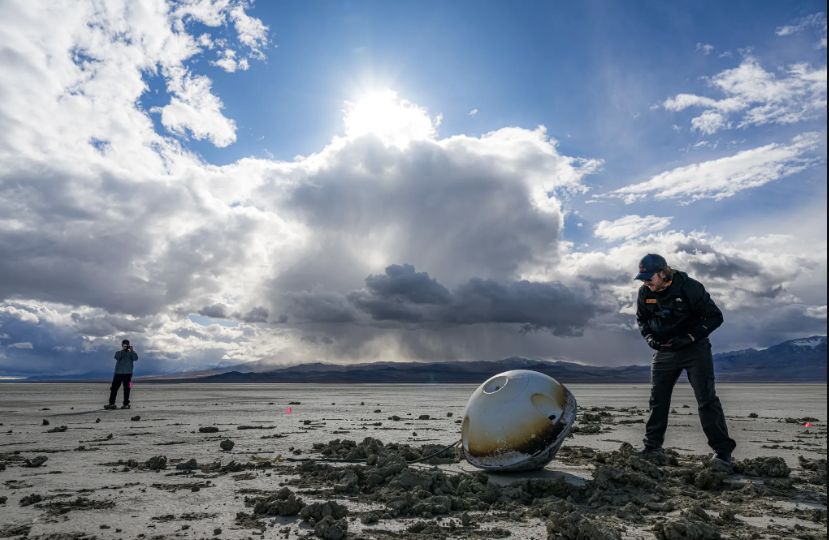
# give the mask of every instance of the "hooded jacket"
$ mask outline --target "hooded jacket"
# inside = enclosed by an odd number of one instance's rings
[[[120,350],[115,353],[114,357],[116,361],[115,374],[133,374],[133,364],[138,360],[138,356],[136,352],[127,350]]]
[[[723,323],[723,315],[701,283],[691,278],[685,272],[676,272],[672,282],[666,290],[659,292],[652,292],[644,284],[639,291],[637,305],[637,322],[641,335],[645,338],[651,334],[659,343],[667,343],[671,338],[690,334],[697,343],[704,340]]]

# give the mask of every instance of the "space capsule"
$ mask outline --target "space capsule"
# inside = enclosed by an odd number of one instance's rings
[[[541,469],[554,458],[573,424],[577,411],[577,404],[574,396],[566,387],[547,375],[527,370],[512,370],[494,376],[479,386],[467,402],[462,424],[462,444],[467,461],[476,467],[490,471],[524,471]]]

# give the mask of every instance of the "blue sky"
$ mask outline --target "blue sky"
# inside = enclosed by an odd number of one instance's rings
[[[715,351],[764,346],[826,331],[826,14],[821,2],[572,2],[248,2],[240,0],[156,0],[129,7],[82,2],[73,10],[47,2],[7,2],[0,13],[0,195],[0,376],[108,371],[109,350],[125,336],[140,346],[147,372],[246,362],[269,366],[315,361],[462,360],[523,356],[609,365],[647,363],[650,357],[632,325],[633,275],[639,257],[654,250],[704,283],[727,316],[714,338]]]
[[[702,79],[739,65],[748,49],[769,69],[801,61],[825,62],[826,50],[812,48],[817,39],[812,29],[782,38],[774,33],[780,26],[821,11],[821,2],[778,3],[764,2],[682,2],[668,6],[660,2],[643,2],[634,7],[611,2],[543,3],[422,2],[406,4],[374,2],[330,2],[323,9],[303,2],[258,3],[251,12],[270,26],[271,51],[266,61],[245,72],[227,73],[215,65],[207,71],[225,105],[225,114],[237,121],[238,142],[220,149],[205,141],[190,143],[210,163],[227,164],[249,155],[287,160],[319,151],[335,134],[342,135],[342,101],[358,101],[368,92],[387,88],[443,117],[439,136],[479,135],[511,125],[530,129],[543,124],[566,156],[602,157],[605,171],[587,181],[598,190],[608,190],[644,180],[671,167],[731,155],[733,150],[756,147],[803,132],[802,124],[707,135],[689,130],[694,111],[674,113],[650,108],[679,93],[713,94]],[[825,194],[825,174],[818,169],[794,186],[775,185],[725,203],[698,203],[687,218],[676,216],[674,225],[684,229],[730,222],[751,212],[782,213]],[[607,204],[595,209],[575,203],[584,220],[574,216],[571,223],[594,223],[606,218]],[[568,231],[568,239],[581,244],[593,235],[576,227]],[[718,148],[687,149],[705,140],[720,141]],[[617,202],[610,213],[632,210]],[[825,121],[818,118],[811,125],[818,130]],[[698,44],[713,46],[708,54]],[[647,212],[648,204],[635,209]]]

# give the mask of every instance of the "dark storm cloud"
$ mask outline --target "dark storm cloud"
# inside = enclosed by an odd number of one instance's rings
[[[347,299],[338,293],[331,291],[314,290],[286,293],[285,297],[289,304],[288,308],[296,318],[304,321],[322,323],[347,323],[355,320],[355,309],[348,303]]]
[[[51,323],[42,319],[36,323],[21,320],[0,313],[0,335],[7,334],[9,338],[0,340],[0,376],[56,376],[72,374],[95,373],[102,377],[110,376],[114,369],[114,352],[120,349],[120,337],[97,346],[90,347],[88,341],[81,337],[75,328]],[[161,361],[140,349],[141,372],[147,373],[161,368]],[[83,320],[76,321],[87,326],[86,330],[93,330],[113,323],[113,321]],[[24,349],[9,347],[11,343],[31,343],[32,347]],[[118,331],[113,324],[112,331]],[[135,344],[141,346],[140,341]]]
[[[198,311],[198,314],[206,317],[224,319],[228,318],[227,311],[227,307],[225,304],[218,303],[202,308]]]
[[[398,298],[416,304],[443,304],[448,303],[450,294],[448,289],[438,283],[436,279],[430,278],[427,272],[417,272],[413,266],[408,264],[401,265],[390,265],[385,270],[385,275],[370,275],[365,279],[366,287],[370,292],[379,297],[386,298]]]
[[[72,313],[70,317],[73,323],[74,328],[79,334],[89,336],[102,337],[120,334],[141,334],[158,328],[159,324],[149,317],[133,318],[111,314],[107,314],[95,316],[83,316],[78,313]]]
[[[545,330],[559,336],[580,335],[591,319],[602,311],[596,303],[582,293],[566,287],[560,283],[546,283],[523,281],[512,282],[473,278],[455,288],[451,293],[425,272],[417,273],[412,265],[392,265],[387,267],[385,276],[369,276],[366,280],[366,289],[354,292],[347,297],[359,309],[379,321],[397,321],[403,323],[423,322],[431,327],[435,323],[454,325],[517,324],[523,332]]]
[[[760,264],[738,256],[730,256],[717,251],[714,247],[698,238],[689,238],[685,241],[676,244],[676,253],[695,254],[704,254],[711,253],[716,255],[714,262],[707,259],[701,260],[696,257],[691,257],[685,270],[703,278],[710,278],[728,280],[761,276],[764,271]]]
[[[244,322],[249,323],[263,323],[267,322],[269,314],[269,310],[260,306],[258,306],[253,308],[249,311],[243,314],[234,313],[234,317],[240,319]]]
[[[453,290],[453,301],[450,307],[442,312],[444,321],[457,324],[508,323],[519,324],[523,331],[534,330],[548,330],[555,335],[564,336],[580,335],[591,319],[599,313],[599,307],[587,297],[558,283],[542,283],[526,281],[504,282],[475,278]]]
[[[354,282],[377,270],[366,261],[365,252],[380,251],[386,261],[403,261],[429,270],[431,275],[448,285],[463,282],[471,276],[495,279],[512,279],[521,267],[555,255],[560,233],[561,213],[556,207],[542,210],[534,204],[525,176],[543,173],[554,177],[551,165],[530,160],[519,165],[510,159],[468,152],[463,148],[447,148],[431,142],[412,142],[406,150],[384,146],[376,137],[366,136],[349,142],[332,157],[327,166],[297,184],[280,207],[282,214],[306,224],[312,229],[312,241],[307,243],[306,253],[300,253],[293,264],[274,278],[271,288],[275,294],[287,290],[308,290],[319,283],[330,289],[344,291],[354,286]],[[269,200],[277,186],[266,183],[256,195],[263,200]],[[386,275],[376,286],[398,286],[398,281]],[[539,160],[550,158],[539,153]]]
[[[424,317],[424,310],[420,306],[411,304],[406,300],[402,298],[377,298],[367,291],[355,291],[348,296],[349,301],[362,311],[370,315],[373,320],[380,321],[389,321],[412,322],[421,321]]]
[[[165,312],[171,306],[220,289],[223,277],[246,260],[251,237],[258,224],[244,214],[217,215],[204,204],[185,183],[142,182],[105,173],[93,179],[40,169],[37,178],[25,173],[0,177],[0,216],[19,222],[19,227],[0,229],[0,300],[16,298],[102,308],[109,312],[143,316]],[[188,220],[188,228],[167,236],[173,228],[160,226],[170,222],[172,216]]]

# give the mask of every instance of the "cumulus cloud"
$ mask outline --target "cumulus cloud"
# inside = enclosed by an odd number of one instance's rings
[[[32,344],[28,342],[23,342],[19,343],[13,343],[8,346],[14,348],[19,349],[32,349],[34,348]]]
[[[706,56],[711,54],[711,53],[715,48],[713,45],[709,44],[697,43],[696,48],[697,51],[702,51]]]
[[[818,319],[827,319],[827,305],[821,306],[811,306],[807,307],[806,312],[806,316]]]
[[[262,50],[267,44],[268,27],[263,24],[260,20],[247,15],[244,4],[238,4],[229,11],[230,17],[238,34],[239,40],[250,48],[254,55],[261,58],[264,57]]]
[[[562,235],[568,199],[588,191],[585,178],[602,170],[601,159],[564,155],[544,126],[500,128],[481,136],[439,137],[441,115],[388,91],[344,105],[344,132],[313,154],[290,162],[249,158],[214,167],[186,149],[186,136],[231,145],[236,132],[209,80],[192,60],[210,48],[235,51],[236,68],[267,49],[266,27],[240,15],[248,3],[226,0],[186,0],[172,3],[138,3],[127,9],[97,10],[94,3],[0,2],[0,216],[0,324],[8,343],[34,343],[34,349],[4,348],[0,376],[112,372],[112,353],[125,336],[142,352],[141,370],[149,372],[225,363],[286,364],[313,361],[496,359],[514,355],[567,358],[606,363],[630,363],[630,356],[607,353],[639,345],[628,312],[635,289],[629,266],[654,246],[706,277],[729,310],[795,305],[803,324],[821,324],[819,305],[805,304],[789,292],[793,267],[804,268],[815,261],[775,256],[781,248],[738,248],[708,237],[665,232],[669,218],[646,216],[633,224],[649,241],[615,232],[620,223],[603,225],[604,234],[622,243],[607,252],[575,252]],[[790,168],[809,164],[802,141],[757,150]],[[163,76],[171,102],[152,113],[141,106],[149,76]],[[237,37],[205,37],[201,27],[233,26]],[[739,290],[727,290],[728,277],[740,279]],[[154,115],[159,113],[163,130],[155,131]],[[639,191],[655,195],[665,188]]]
[[[588,322],[599,312],[599,307],[584,293],[556,282],[504,281],[474,278],[460,284],[451,292],[425,272],[417,272],[412,265],[392,265],[387,267],[385,275],[367,277],[365,289],[351,293],[349,300],[360,310],[370,315],[373,320],[382,321],[433,323],[453,325],[511,324],[519,326],[521,332],[545,330],[555,335],[581,335]]]
[[[819,39],[819,41],[815,44],[815,48],[827,48],[827,18],[825,13],[822,12],[798,19],[793,24],[780,27],[775,31],[778,36],[788,36],[802,31],[808,28],[814,28]]]
[[[219,59],[215,61],[211,61],[211,64],[220,67],[227,72],[232,73],[238,69],[243,71],[249,69],[249,61],[245,58],[237,60],[235,51],[231,49],[225,49],[220,55]]]
[[[651,215],[643,217],[636,215],[629,215],[613,221],[603,220],[597,224],[594,231],[594,235],[609,241],[629,240],[644,235],[663,230],[668,227],[673,217],[659,217]]]
[[[211,80],[204,76],[193,75],[183,68],[171,69],[172,75],[168,82],[168,90],[173,96],[169,104],[163,107],[152,108],[153,112],[161,112],[161,123],[174,134],[183,135],[189,130],[195,139],[208,139],[219,148],[227,146],[236,141],[236,127],[234,121],[223,116],[221,111],[223,105],[220,99],[211,92]],[[233,63],[231,70],[227,64],[221,66],[227,71],[235,71],[236,65],[232,57],[225,57],[225,60]]]
[[[809,153],[825,143],[823,136],[817,133],[806,133],[796,137],[788,144],[773,143],[762,147],[743,151],[728,157],[678,168],[657,175],[645,182],[624,187],[613,192],[607,196],[620,198],[630,203],[652,196],[657,200],[678,199],[689,202],[707,198],[721,200],[744,190],[760,186],[797,173],[817,162],[819,158],[809,157]]]
[[[473,116],[477,115],[479,111],[478,110],[476,107],[475,109],[471,110],[468,114],[468,116]]]
[[[698,131],[706,135],[710,135],[715,133],[721,129],[731,125],[726,123],[724,116],[715,111],[710,110],[704,112],[702,115],[692,120],[692,131]]]
[[[690,107],[701,107],[709,109],[692,120],[693,129],[709,134],[732,127],[733,123],[728,121],[729,116],[740,114],[735,126],[739,128],[769,124],[791,124],[825,116],[827,105],[827,67],[814,68],[807,63],[800,63],[789,66],[783,77],[779,78],[773,73],[765,70],[755,58],[747,56],[739,67],[727,70],[707,79],[708,86],[725,94],[723,100],[691,94],[680,94],[665,101],[662,106],[669,111],[681,111]]]

